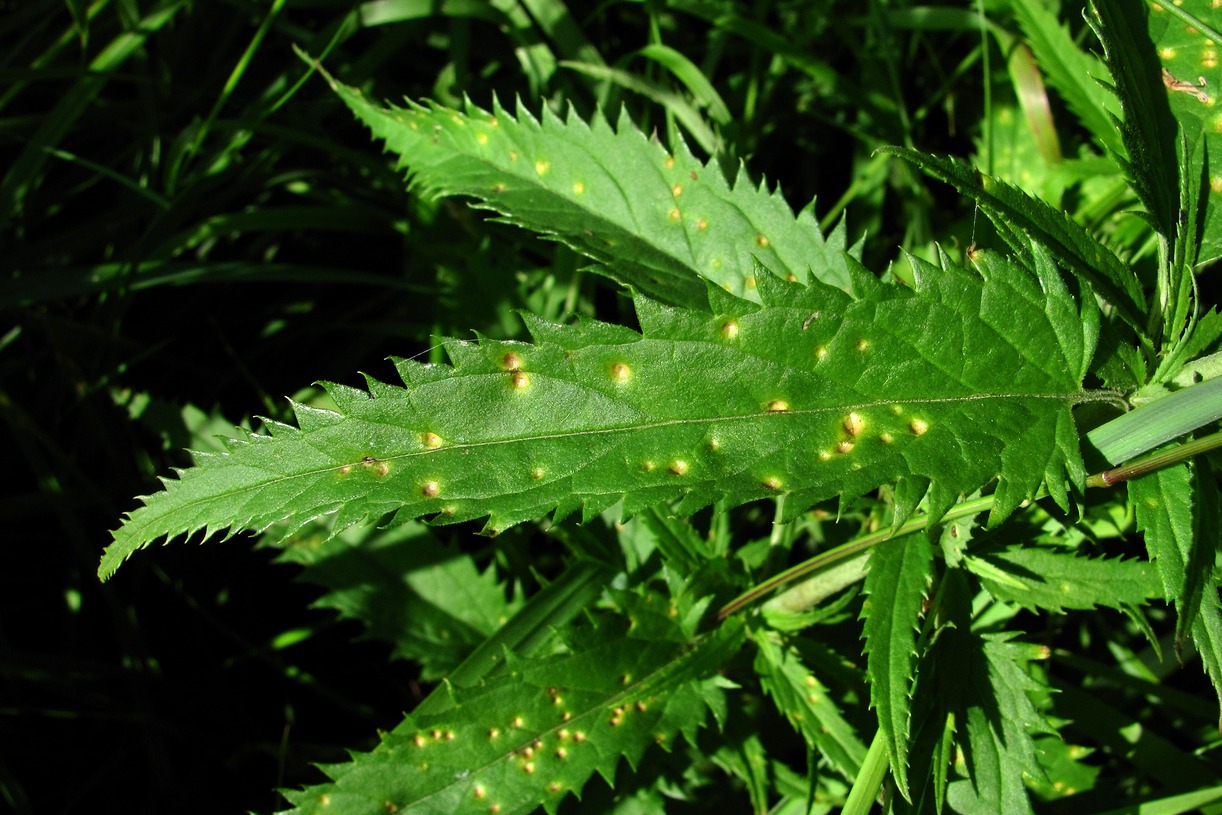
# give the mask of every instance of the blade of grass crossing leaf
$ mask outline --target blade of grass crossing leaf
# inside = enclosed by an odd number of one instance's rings
[[[1100,815],[1181,815],[1194,812],[1211,813],[1217,811],[1216,807],[1212,809],[1206,808],[1222,802],[1222,786],[1214,786],[1206,789],[1149,800],[1142,803],[1109,810]]]
[[[1174,392],[1122,415],[1088,433],[1086,439],[1110,464],[1119,464],[1171,440],[1210,424],[1222,418],[1222,376]]]
[[[559,62],[560,66],[600,80],[611,82],[620,87],[646,97],[662,107],[676,118],[706,154],[713,155],[718,152],[718,138],[699,112],[688,100],[668,89],[621,69],[566,60]]]
[[[728,107],[714,86],[695,63],[679,52],[663,44],[651,44],[639,50],[637,54],[660,64],[672,73],[687,89],[699,106],[707,109],[711,118],[720,125],[729,125],[732,118]]]
[[[907,799],[911,801],[907,774],[911,701],[915,676],[916,642],[923,601],[932,575],[933,561],[933,545],[926,533],[917,533],[888,546],[876,547],[871,553],[865,584],[867,599],[862,610],[871,704],[878,716],[879,728],[899,791]]]

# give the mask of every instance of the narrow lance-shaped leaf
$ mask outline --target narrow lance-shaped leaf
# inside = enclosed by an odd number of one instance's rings
[[[1085,557],[1045,547],[1015,546],[998,551],[966,556],[966,567],[980,577],[985,588],[997,599],[1017,604],[1029,609],[1043,609],[1058,612],[1068,609],[1090,609],[1101,606],[1119,609],[1142,607],[1162,593],[1156,569],[1147,561]]]
[[[731,185],[715,163],[701,163],[682,142],[670,153],[657,141],[644,136],[623,111],[614,129],[600,113],[587,125],[571,109],[563,121],[545,107],[540,121],[519,105],[515,117],[494,100],[491,113],[469,103],[461,113],[433,103],[408,102],[407,108],[384,108],[327,76],[337,94],[401,162],[415,189],[433,196],[467,195],[511,222],[556,239],[602,264],[600,271],[651,296],[670,303],[699,307],[704,297],[701,276],[752,300],[753,257],[778,274],[804,281],[811,275],[845,289],[850,279],[842,253],[846,247],[843,226],[825,240],[809,207],[795,215],[778,190],[751,184],[742,168]]]
[[[1117,314],[1136,331],[1143,332],[1143,297],[1137,278],[1120,259],[1086,230],[1064,213],[1008,183],[991,177],[958,160],[935,156],[904,148],[886,147],[880,148],[910,162],[929,175],[954,186],[959,192],[975,201],[1016,253],[1030,257],[1029,245],[1033,242],[1043,246],[1061,263],[1085,281],[1114,306]]]
[[[485,685],[456,693],[453,706],[432,715],[409,716],[371,752],[355,755],[351,762],[323,767],[333,781],[287,794],[297,813],[325,815],[383,815],[387,813],[460,813],[510,815],[529,812],[540,806],[553,813],[565,796],[580,789],[596,772],[610,781],[622,756],[635,766],[649,747],[670,749],[679,735],[690,740],[705,722],[709,703],[719,705],[719,679],[711,674],[741,646],[743,625],[733,621],[692,644],[603,633],[594,647],[548,658],[511,662],[511,672]]]
[[[271,422],[269,433],[230,443],[226,454],[206,456],[130,515],[103,558],[99,573],[107,577],[129,553],[163,536],[241,528],[262,529],[282,520],[290,531],[315,517],[334,513],[336,530],[387,513],[455,522],[487,516],[489,533],[555,510],[558,519],[578,511],[587,519],[621,502],[624,513],[676,499],[680,514],[722,501],[730,505],[783,495],[789,516],[830,497],[854,498],[885,483],[901,481],[899,514],[911,514],[928,487],[930,510],[938,517],[958,498],[998,478],[992,519],[1003,518],[1044,483],[1060,502],[1085,479],[1071,412],[1093,349],[1093,332],[1054,271],[1037,281],[1014,264],[998,261],[983,267],[986,279],[946,262],[941,269],[916,261],[917,290],[883,283],[862,270],[856,277],[857,298],[829,286],[792,284],[759,271],[759,305],[710,287],[708,312],[669,308],[639,296],[635,304],[643,333],[592,321],[566,327],[527,318],[536,343],[449,342],[452,366],[398,362],[405,389],[369,379],[367,391],[329,384],[338,411],[295,405],[299,428]]]
[[[908,781],[908,754],[912,698],[916,660],[916,641],[924,597],[932,576],[934,546],[926,534],[918,533],[871,551],[865,585],[868,599],[862,609],[871,705],[877,712],[880,731],[885,741],[891,767],[898,788],[905,798],[911,800]]]

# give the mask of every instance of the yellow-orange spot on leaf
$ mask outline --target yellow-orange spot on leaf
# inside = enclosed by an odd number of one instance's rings
[[[524,720],[522,716],[515,716],[510,725],[515,728],[520,729],[524,726]]]
[[[643,701],[637,701],[634,706],[638,712],[644,712],[647,708],[647,704]]]
[[[893,435],[889,432],[882,432],[879,437],[882,442],[886,444],[891,444],[893,441]]]
[[[696,223],[696,226],[699,231],[703,231],[707,229],[708,225],[708,221],[704,218],[700,218]]]
[[[852,437],[858,436],[864,428],[864,421],[860,415],[855,412],[851,412],[842,422],[843,428],[848,435]]]
[[[666,158],[664,163],[667,169],[672,169],[675,165],[675,161],[673,157],[668,155]]]
[[[867,351],[870,345],[868,340],[864,338],[858,340],[855,346],[858,351],[861,352]]]
[[[527,388],[530,384],[529,376],[523,372],[519,371],[515,371],[510,377],[511,386],[515,389],[520,390]]]
[[[476,783],[473,788],[473,795],[477,800],[481,800],[486,797],[487,792],[485,787],[481,784]]]
[[[844,454],[850,453],[854,448],[854,442],[847,440],[843,440],[837,444],[836,449],[837,453]]]
[[[1215,176],[1210,178],[1210,187],[1212,192],[1217,193],[1222,193],[1222,176]]]
[[[757,284],[754,276],[750,276],[745,279],[744,284],[745,289],[755,289]]]
[[[511,371],[516,371],[520,369],[522,365],[522,360],[518,354],[511,352],[507,352],[501,357],[500,364],[503,369]]]
[[[919,436],[927,432],[929,428],[928,424],[926,421],[919,419],[913,419],[909,424],[909,428],[912,433]]]
[[[494,185],[494,192],[499,193],[503,193],[506,189],[506,184],[499,182]]]
[[[892,414],[897,416],[902,414],[904,411],[903,405],[891,405],[890,410]]]
[[[819,460],[825,462],[831,460],[831,454],[826,451],[820,451],[818,455]]]
[[[494,804],[489,807],[489,812],[493,815],[499,815],[502,809],[499,804]]]
[[[494,127],[499,127],[499,122],[496,116],[490,116],[488,120],[489,124]]]
[[[685,475],[689,470],[689,464],[683,460],[675,460],[670,464],[668,468],[671,473],[677,476]]]
[[[546,160],[541,159],[536,162],[535,167],[537,174],[541,176],[545,175],[550,170],[550,163]]]
[[[767,411],[771,413],[781,413],[788,412],[790,408],[789,404],[783,400],[777,399],[769,402],[766,407]]]
[[[329,806],[331,800],[329,795],[324,794],[319,796],[318,801],[321,806]]]
[[[552,793],[556,793],[562,790],[562,785],[558,781],[554,781],[548,784],[548,791]]]
[[[681,214],[678,208],[672,208],[669,213],[670,220],[675,221],[679,221],[681,218]]]
[[[490,728],[488,731],[488,737],[493,740],[499,737],[500,733],[499,728]]]
[[[438,729],[434,729],[429,732],[433,739],[440,739],[442,736],[442,732]]]
[[[720,270],[723,265],[722,258],[715,258],[711,261],[710,265],[713,270]]]
[[[579,180],[573,183],[572,189],[574,194],[579,195],[584,194],[586,188],[584,182]]]
[[[423,747],[426,742],[424,736],[421,734],[416,734],[413,739],[413,743],[418,747]]]
[[[1169,60],[1174,58],[1176,54],[1175,48],[1165,47],[1158,50],[1159,57],[1165,60]]]
[[[718,439],[714,438],[710,438],[707,442],[708,449],[712,452],[719,452],[721,445]]]
[[[430,432],[426,432],[421,435],[421,441],[426,448],[434,449],[441,446],[442,442],[441,438],[437,434]]]
[[[488,137],[487,133],[479,132],[476,137],[479,144],[486,145],[488,141]]]
[[[736,321],[726,321],[721,327],[721,334],[728,339],[735,339],[739,333],[739,327]]]
[[[509,157],[511,161],[516,161],[518,158],[518,153],[515,151],[510,150]]]
[[[808,675],[805,677],[804,684],[808,687],[814,687],[817,685],[817,681],[812,675]]]
[[[530,472],[530,478],[537,481],[542,479],[545,473],[543,469],[539,467],[534,467]]]
[[[556,758],[563,759],[567,758],[568,753],[566,749],[560,746],[555,752]]]
[[[566,728],[562,728],[557,734],[558,738],[563,741],[569,739],[571,735],[570,731]]]
[[[828,354],[828,349],[824,346],[819,346],[815,348],[814,354],[817,360],[820,361],[824,360]]]
[[[761,234],[756,237],[756,242],[759,247],[764,248],[768,248],[770,245],[770,240],[764,235]]]
[[[761,485],[765,488],[771,490],[778,490],[781,488],[782,484],[781,480],[774,476],[766,478],[761,481]]]
[[[434,481],[428,481],[421,485],[421,493],[424,497],[431,498],[435,497],[439,495],[440,489],[438,482]]]
[[[534,762],[530,761],[527,761],[522,768],[526,774],[533,774],[536,768]]]
[[[674,184],[671,191],[673,197],[677,198],[683,193],[683,188],[681,184]]]
[[[386,477],[390,471],[390,463],[383,461],[377,461],[371,468],[371,472],[377,477]]]
[[[455,737],[455,733],[451,730],[447,730],[444,735],[445,740],[453,741]]]
[[[352,465],[343,465],[338,468],[338,474],[342,476],[350,473],[352,469]]]
[[[580,743],[586,741],[586,734],[582,731],[576,731],[573,736],[575,742]]]
[[[650,460],[646,460],[642,462],[641,467],[642,471],[647,472],[651,472],[656,466],[654,462]]]
[[[620,384],[625,384],[631,379],[631,370],[629,366],[622,362],[616,362],[611,367],[611,376],[614,381]]]

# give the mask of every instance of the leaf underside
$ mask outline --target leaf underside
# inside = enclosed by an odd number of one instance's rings
[[[864,271],[855,275],[856,297],[817,282],[805,287],[758,272],[760,306],[710,286],[706,313],[670,308],[639,296],[635,304],[643,333],[591,321],[565,327],[525,316],[535,342],[448,342],[452,366],[396,361],[405,389],[368,378],[368,391],[328,383],[338,411],[293,404],[299,427],[268,422],[269,434],[228,441],[224,454],[199,454],[197,463],[131,513],[103,557],[99,573],[108,577],[130,553],[162,537],[284,525],[287,534],[319,516],[332,515],[335,531],[397,511],[399,520],[428,516],[442,524],[486,517],[489,534],[554,511],[557,520],[579,511],[584,521],[619,503],[624,514],[671,500],[682,515],[719,501],[727,506],[785,495],[788,518],[831,496],[849,500],[881,485],[898,482],[897,512],[902,522],[925,495],[935,519],[963,495],[997,479],[992,521],[1004,518],[1043,484],[1064,507],[1070,486],[1085,479],[1071,409],[1091,356],[1094,334],[1053,269],[1039,278],[1001,259],[981,267],[985,279],[943,260],[941,269],[915,260],[917,288],[884,284]]]

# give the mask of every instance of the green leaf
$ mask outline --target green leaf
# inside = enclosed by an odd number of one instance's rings
[[[960,702],[966,709],[963,717],[965,742],[961,742],[969,780],[956,780],[948,786],[948,802],[955,811],[967,815],[994,815],[998,813],[1028,813],[1033,812],[1024,781],[1025,776],[1038,777],[1044,775],[1037,758],[1033,733],[1050,732],[1029,697],[1029,693],[1045,691],[1026,672],[1025,665],[1034,655],[1032,647],[1007,641],[1013,634],[979,637],[975,634],[957,635],[959,665],[943,664],[940,669],[954,671],[962,685]]]
[[[1155,229],[1169,241],[1175,237],[1178,208],[1178,172],[1176,155],[1177,125],[1168,105],[1166,89],[1160,77],[1161,67],[1147,29],[1147,4],[1141,0],[1112,0],[1091,5],[1096,18],[1095,30],[1102,44],[1123,114],[1119,132],[1129,157],[1124,163],[1135,190],[1148,212]]]
[[[423,680],[437,681],[458,666],[472,651],[516,613],[521,603],[510,603],[492,568],[480,574],[470,558],[441,544],[422,525],[413,523],[358,536],[349,533],[332,538],[328,530],[309,528],[289,541],[281,559],[305,565],[301,579],[329,589],[314,605],[335,610],[344,618],[359,620],[367,627],[368,635],[393,644],[393,656],[420,662]]]
[[[1019,257],[1031,258],[1033,244],[1044,248],[1115,307],[1117,314],[1140,334],[1144,325],[1141,287],[1131,270],[1111,251],[1080,225],[1063,213],[1012,185],[989,176],[957,159],[939,157],[904,148],[882,147],[882,151],[891,153],[912,163],[929,175],[952,185],[962,194],[976,201]]]
[[[299,427],[268,422],[269,433],[229,442],[225,454],[205,456],[129,515],[104,556],[98,573],[108,577],[129,554],[163,536],[286,525],[286,535],[314,518],[333,514],[335,531],[387,513],[455,522],[487,516],[490,534],[554,510],[558,519],[579,511],[586,520],[620,502],[625,514],[675,499],[681,515],[719,501],[732,505],[784,495],[787,518],[830,496],[849,500],[890,481],[902,483],[900,514],[909,515],[927,489],[932,517],[940,517],[958,497],[998,479],[991,519],[999,522],[1043,485],[1064,505],[1069,483],[1081,488],[1085,476],[1071,412],[1093,349],[1094,334],[1053,272],[1037,281],[1012,263],[991,263],[983,279],[944,260],[943,269],[916,261],[917,289],[885,284],[863,272],[856,275],[857,298],[824,284],[792,284],[759,272],[760,306],[710,287],[708,313],[669,308],[639,296],[635,304],[642,332],[590,321],[566,328],[527,317],[535,343],[448,342],[452,366],[397,361],[406,389],[368,379],[368,392],[331,383],[335,412],[294,404]]]
[[[1129,482],[1128,496],[1135,509],[1137,528],[1144,534],[1147,551],[1161,578],[1165,600],[1174,603],[1178,613],[1177,642],[1191,629],[1198,611],[1200,597],[1190,597],[1194,583],[1199,591],[1199,581],[1191,576],[1189,567],[1195,543],[1194,490],[1193,462],[1189,461],[1144,475]]]
[[[760,628],[751,632],[757,651],[754,666],[763,688],[797,731],[803,735],[809,745],[825,758],[848,780],[857,777],[868,750],[838,708],[828,689],[810,666],[817,663],[804,659],[798,649],[800,640],[786,644],[775,632]]]
[[[1120,609],[1141,607],[1162,594],[1156,567],[1144,561],[1085,557],[1044,547],[1012,546],[1000,551],[966,555],[965,566],[982,579],[982,584],[996,599],[1017,604],[1032,610],[1041,609],[1058,612],[1068,609],[1090,609],[1100,606]]]
[[[515,118],[495,100],[490,113],[469,103],[461,113],[433,103],[408,102],[407,108],[383,108],[370,102],[361,92],[330,79],[333,89],[409,172],[412,187],[430,196],[463,195],[504,216],[506,220],[560,241],[600,264],[600,271],[651,296],[675,304],[699,308],[704,298],[702,277],[752,300],[756,259],[778,275],[804,281],[812,276],[842,288],[849,287],[843,227],[825,240],[809,207],[795,216],[779,191],[751,185],[743,168],[731,185],[715,163],[703,164],[680,142],[672,153],[640,132],[623,111],[614,129],[600,113],[587,125],[571,109],[563,121],[545,107],[540,121],[519,105]]]
[[[919,533],[872,549],[865,584],[867,599],[862,610],[871,706],[875,709],[897,786],[906,799],[911,800],[908,779],[908,750],[910,734],[911,702],[915,678],[916,643],[922,607],[933,571],[933,545],[927,534]]]
[[[552,813],[569,792],[578,792],[596,771],[610,782],[621,755],[634,767],[651,745],[669,749],[679,734],[690,741],[706,719],[706,709],[722,694],[714,671],[736,652],[743,639],[741,624],[725,625],[695,643],[642,639],[600,630],[594,647],[540,659],[511,660],[512,671],[483,685],[455,693],[453,706],[435,714],[409,716],[371,752],[354,755],[351,763],[323,766],[331,782],[286,794],[298,813],[357,815],[436,812],[510,815],[529,812],[541,805]]]
[[[1184,0],[1180,3],[1152,6],[1148,21],[1150,36],[1154,41],[1164,74],[1162,83],[1166,89],[1167,101],[1186,142],[1182,150],[1189,155],[1203,152],[1209,172],[1204,176],[1180,180],[1190,182],[1194,192],[1199,191],[1207,204],[1199,216],[1201,223],[1200,244],[1196,261],[1199,268],[1222,257],[1222,121],[1217,113],[1222,81],[1218,79],[1219,55],[1222,51],[1222,26],[1211,0]]]

